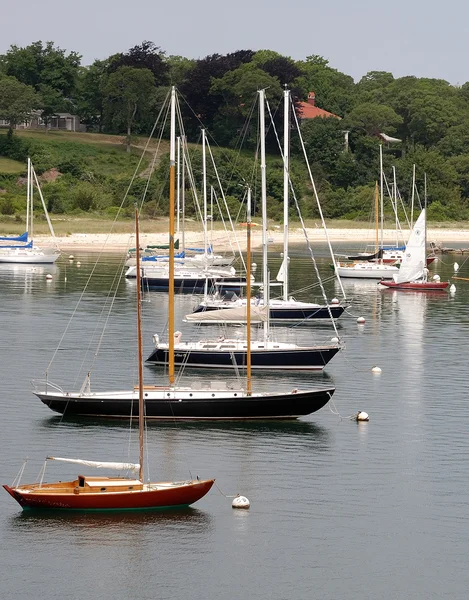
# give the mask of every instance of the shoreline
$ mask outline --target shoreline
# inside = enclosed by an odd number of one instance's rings
[[[66,236],[54,238],[61,252],[69,252],[73,250],[79,250],[85,252],[123,252],[135,246],[135,234],[93,234],[77,233]],[[327,229],[328,239],[332,244],[350,242],[351,246],[358,243],[374,244],[374,235],[368,229]],[[447,242],[461,244],[466,243],[469,249],[469,230],[433,229],[429,228],[427,234],[428,243],[435,243],[437,247],[444,247]],[[209,239],[213,244],[215,253],[234,251],[237,246],[236,241],[229,242],[225,231],[211,233]],[[168,233],[154,233],[148,234],[140,233],[140,244],[142,248],[149,245],[168,244]],[[308,228],[307,233],[309,241],[313,244],[327,244],[327,238],[322,228]],[[199,232],[186,232],[185,237],[185,246],[203,246],[203,235]],[[266,232],[270,245],[283,245],[283,231],[279,228]],[[295,228],[289,231],[289,244],[305,244],[305,237],[302,229]],[[262,235],[260,231],[252,230],[252,248],[257,249],[262,246]],[[51,236],[37,236],[34,240],[38,246],[53,246]],[[384,244],[395,244],[395,231],[387,229],[383,233]],[[246,250],[246,237],[245,230],[238,230],[237,239],[241,250]],[[411,232],[403,231],[401,237],[407,240]]]

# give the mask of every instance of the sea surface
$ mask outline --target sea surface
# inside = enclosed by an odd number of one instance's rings
[[[338,334],[346,345],[321,374],[254,374],[254,387],[274,390],[334,383],[337,389],[331,403],[318,412],[294,422],[152,424],[147,428],[148,464],[153,480],[216,477],[216,487],[192,508],[178,511],[117,514],[25,513],[3,489],[0,498],[0,598],[94,599],[115,600],[241,599],[260,600],[467,599],[469,587],[469,380],[468,375],[469,281],[455,280],[456,292],[417,293],[380,290],[375,281],[343,280],[349,308],[337,322],[337,333],[328,323],[274,330],[279,339],[327,340]],[[27,458],[23,483],[35,480],[47,455],[104,460],[138,460],[136,429],[126,422],[69,420],[51,412],[32,393],[32,380],[48,377],[64,387],[79,389],[89,370],[94,389],[127,388],[136,383],[135,283],[122,279],[122,257],[116,254],[93,255],[77,253],[72,262],[65,253],[55,267],[0,265],[0,308],[2,383],[0,434],[0,483],[10,485]],[[311,259],[305,249],[292,248],[291,287],[297,299],[322,299]],[[153,333],[165,337],[167,297],[164,293],[146,293],[142,301],[145,356],[151,354]],[[208,326],[200,330],[181,321],[201,297],[176,297],[176,325],[185,339],[218,334]],[[460,262],[459,276],[469,278],[469,256],[446,254],[430,268],[445,280],[452,278],[454,261]],[[328,299],[342,296],[333,277],[325,247],[313,248]],[[47,465],[46,481],[77,476],[76,467],[60,463]],[[184,372],[183,380],[228,380],[234,373]],[[146,366],[143,373],[147,384],[167,381],[163,370]],[[232,497],[238,493],[250,498],[250,511],[232,510]],[[272,279],[280,265],[279,250],[273,249]],[[349,417],[366,410],[371,420],[358,423]],[[261,257],[254,255],[260,276]],[[371,367],[380,366],[382,373],[374,374]]]

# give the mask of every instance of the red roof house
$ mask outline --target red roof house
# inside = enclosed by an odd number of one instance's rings
[[[342,119],[339,116],[320,108],[315,105],[315,92],[309,92],[307,102],[299,102],[298,104],[299,116],[302,120],[307,119],[311,119],[319,117],[326,118],[333,117],[338,119]]]

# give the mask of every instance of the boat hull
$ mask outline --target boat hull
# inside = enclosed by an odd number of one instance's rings
[[[207,290],[218,289],[221,294],[228,292],[240,293],[242,285],[245,285],[245,278],[225,278],[221,279],[218,277],[197,277],[193,278],[179,277],[176,275],[174,278],[174,289],[175,293],[197,293],[201,294]],[[145,276],[142,277],[142,290],[163,291],[167,292],[169,288],[169,280],[167,277]]]
[[[214,480],[182,482],[178,485],[168,484],[167,489],[161,489],[157,483],[153,489],[102,493],[98,491],[94,492],[80,493],[80,491],[66,491],[61,493],[51,488],[49,493],[41,490],[29,489],[29,486],[11,487],[4,484],[4,488],[24,509],[47,510],[99,511],[122,511],[164,509],[189,506],[202,498],[212,487]],[[144,487],[153,488],[149,485]]]
[[[144,389],[146,418],[154,420],[235,420],[270,419],[295,419],[315,412],[325,406],[335,391],[334,387],[264,394],[258,393],[248,396],[244,390],[211,391],[185,390],[181,392],[167,388],[156,389],[152,386]],[[61,392],[34,392],[37,397],[52,410],[70,417],[138,418],[138,391],[130,393],[124,392],[111,394],[76,394]]]
[[[380,281],[379,284],[392,289],[420,291],[427,291],[444,290],[448,288],[449,282],[415,282],[397,283],[393,281]]]
[[[337,319],[341,316],[346,307],[340,305],[322,306],[319,305],[311,308],[279,307],[271,307],[269,310],[269,316],[270,322],[298,322],[316,319],[331,319],[329,318]],[[230,308],[229,304],[217,306],[216,304],[210,305],[201,304],[192,312],[197,313],[208,311],[217,310],[225,308]]]
[[[350,266],[337,266],[337,274],[342,278],[378,279],[392,279],[393,275],[398,273],[399,269],[392,265],[381,265],[377,266],[376,264],[369,262],[371,263],[364,263],[360,265]]]
[[[61,254],[57,253],[43,253],[39,252],[37,253],[33,252],[27,253],[28,252],[20,253],[4,253],[0,252],[0,263],[17,264],[54,264]]]
[[[339,351],[340,346],[278,350],[251,350],[251,370],[270,370],[274,369],[289,370],[322,370]],[[247,352],[242,350],[221,351],[176,347],[174,355],[175,366],[185,367],[220,369],[245,369],[247,364]],[[146,362],[151,364],[165,366],[169,363],[168,348],[157,347],[148,358]]]

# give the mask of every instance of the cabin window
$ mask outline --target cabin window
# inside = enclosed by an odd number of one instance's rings
[[[128,488],[129,490],[133,490],[135,488],[133,486],[129,486]]]
[[[79,480],[78,478],[79,483],[79,487],[84,487],[85,483],[85,478],[80,476],[79,475]]]
[[[101,486],[100,491],[106,491],[106,487],[102,487]]]
[[[194,395],[191,393],[190,392],[189,397],[192,397]]]

